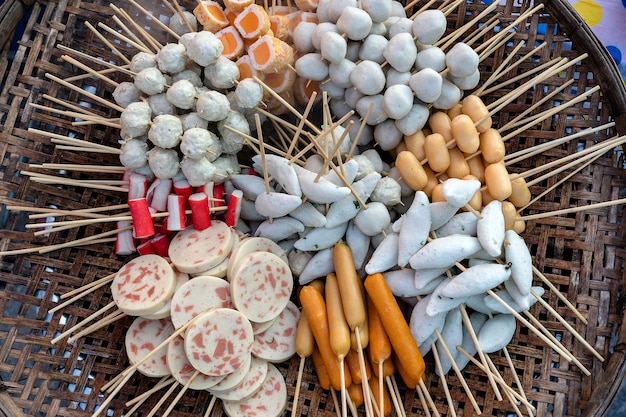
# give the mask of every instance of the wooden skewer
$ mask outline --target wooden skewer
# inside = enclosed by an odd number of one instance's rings
[[[134,72],[129,70],[127,65],[121,66],[113,64],[98,58],[84,53],[68,47],[61,44],[57,45],[58,50],[59,49],[76,55],[87,60],[103,66],[117,70],[119,72],[132,76],[136,75]],[[116,110],[123,111],[123,107],[117,106]],[[110,105],[114,104],[104,100]]]
[[[136,42],[132,39],[120,33],[102,22],[98,22],[97,26],[110,34],[114,36],[121,41],[126,43],[141,51],[152,53],[152,51],[148,50],[144,50],[144,46],[141,44]],[[119,26],[121,23],[118,18],[116,22]]]
[[[128,190],[122,187],[103,185],[93,184],[83,181],[79,180],[75,180],[59,177],[49,176],[35,175],[31,175],[31,181],[47,184],[57,184],[97,189],[104,190],[123,192],[128,192]],[[30,175],[33,173],[23,171],[22,173],[26,175]]]
[[[129,227],[119,228],[111,231],[105,232],[87,237],[60,244],[55,245],[51,245],[40,248],[37,252],[41,254],[48,253],[60,249],[87,244],[91,243],[97,239],[110,236],[121,232],[127,230],[132,230],[132,226],[127,226]]]
[[[446,0],[437,8],[440,10],[447,16],[451,13],[457,8],[460,7],[458,6],[466,1],[464,0],[455,0],[452,4],[451,1],[453,0]]]
[[[119,14],[125,18],[144,38],[152,47],[157,53],[163,46],[148,32],[141,26],[131,17],[128,14],[125,10],[119,8]],[[118,25],[123,28],[128,32],[133,39],[136,39],[140,42],[137,36],[124,25],[119,19],[114,16],[114,19]]]
[[[109,274],[109,275],[87,284],[82,286],[81,287],[68,292],[61,295],[59,299],[65,299],[73,296],[77,294],[82,293],[87,290],[102,283],[106,283],[111,282],[115,275],[116,274]],[[56,308],[49,310],[49,314],[57,310]]]
[[[438,350],[435,343],[432,343],[431,348],[435,360],[435,364],[438,371],[439,375],[444,391],[448,404],[448,408],[452,417],[456,417],[456,412],[453,401],[451,397],[449,388],[443,370],[439,355]]]
[[[173,2],[176,12],[178,12],[181,16],[185,24],[190,32],[191,32],[195,31],[189,20],[182,9],[178,0],[173,0]],[[165,0],[164,3],[169,6],[169,1]]]
[[[66,164],[46,163],[41,164],[29,164],[29,168],[53,170],[78,171],[85,172],[107,172],[119,174],[126,172],[126,168],[122,166],[108,166],[100,165],[78,164]]]
[[[453,32],[447,36],[442,38],[433,45],[438,46],[443,50],[446,50],[454,44],[458,38],[459,38],[472,27],[483,18],[491,13],[497,8],[498,4],[499,3],[495,2],[490,5],[484,10],[475,17]]]
[[[93,77],[92,76],[91,74],[80,74],[71,77],[65,78],[66,83],[67,82],[71,82],[83,80],[89,78]],[[118,72],[117,68],[107,68],[102,70],[96,71],[99,74],[105,75],[112,74]],[[126,64],[119,67],[123,69],[128,71],[128,65]]]
[[[216,402],[217,398],[218,397],[212,396],[211,400],[204,415],[204,417],[209,417]]]
[[[58,99],[55,97],[45,94],[44,93],[43,98],[63,106],[69,109],[71,109],[77,112],[90,115],[94,117],[100,117],[105,120],[107,118],[100,116],[95,113],[88,110],[84,107],[78,106],[68,102]]]
[[[482,411],[479,406],[474,396],[465,379],[445,341],[441,335],[440,331],[436,329],[437,338],[441,343],[442,348],[447,356],[458,379],[466,393],[477,415],[481,415]]]
[[[435,417],[441,417],[431,396],[426,386],[424,381],[420,379],[419,384],[419,388],[423,391],[424,397],[425,397],[427,402],[431,408]]]
[[[410,17],[411,20],[415,20],[413,19],[420,13],[424,11],[429,9],[437,0],[430,0],[428,3],[423,6]],[[405,5],[404,10],[407,12],[420,1],[418,0],[412,0]]]
[[[506,345],[502,350],[506,359],[512,374],[515,382],[518,388],[520,395],[526,400],[523,403],[527,410],[529,417],[532,417],[534,414],[534,408],[529,407],[528,400],[514,365],[507,348],[506,349]]]
[[[119,86],[119,83],[109,78],[97,71],[68,55],[62,55],[60,58],[76,66],[99,79],[100,79],[115,87]]]
[[[128,315],[119,310],[117,310],[109,315],[100,319],[99,321],[89,326],[73,335],[68,338],[68,343],[71,343],[80,338],[95,331],[107,326],[115,321],[120,320]]]
[[[288,149],[285,156],[287,159],[291,159],[291,155],[295,148],[297,142],[300,137],[300,135],[304,126],[305,121],[308,117],[317,96],[317,92],[315,90],[311,95],[311,96],[303,113],[303,117],[298,124],[297,128],[293,136],[292,140]]]
[[[306,357],[302,356],[300,358],[298,371],[296,383],[295,387],[294,398],[292,405],[291,417],[296,417],[298,409],[298,400],[302,381],[302,377],[306,360]]]
[[[174,383],[159,400],[155,405],[150,411],[147,417],[151,417],[154,416],[159,409],[171,395],[174,391],[180,384],[178,383]]]
[[[497,13],[488,20],[481,26],[476,30],[467,36],[462,42],[470,46],[477,42],[480,38],[490,31],[495,27],[501,23],[498,19]]]
[[[196,370],[190,377],[189,379],[182,388],[176,396],[173,401],[170,402],[170,404],[162,416],[163,417],[167,417],[173,410],[176,404],[177,404],[196,378],[200,375],[200,371]]]
[[[124,376],[122,380],[117,386],[113,392],[106,398],[98,409],[93,413],[91,417],[96,417],[98,416],[108,409],[108,405],[119,392],[121,389],[128,381],[133,376],[134,372]]]
[[[162,22],[159,19],[152,15],[152,13],[147,10],[134,0],[130,0],[128,1],[143,13],[149,18],[155,22],[160,28],[164,30],[171,35],[176,39],[179,39],[180,36],[170,28]]]
[[[122,112],[124,108],[118,105],[98,96],[94,94],[90,93],[83,89],[65,81],[64,80],[49,73],[46,73],[45,76],[50,79],[81,94],[99,103],[109,107],[115,110]]]
[[[96,285],[92,285],[85,289],[80,293],[66,301],[56,306],[48,311],[49,314],[52,314],[57,311],[69,305],[91,293],[109,283],[113,280],[115,274],[111,274],[104,279],[95,281]]]
[[[505,388],[504,393],[509,401],[510,404],[513,409],[518,417],[523,417],[523,416],[511,392],[515,392],[511,389],[506,389]],[[493,372],[498,372],[497,368],[493,362],[491,358],[492,357],[487,356],[488,363]]]
[[[535,275],[539,277],[542,282],[572,311],[585,325],[589,324],[587,320],[569,300],[562,294],[546,276],[533,265],[532,268]]]
[[[0,253],[0,257],[7,256],[12,256],[35,253],[44,253],[55,250],[59,249],[57,244],[52,246],[36,247],[26,248],[14,250],[2,251]],[[115,241],[115,238],[111,239],[106,239],[98,237],[92,237],[85,241],[79,241],[68,242],[65,247],[74,247],[78,246],[95,244],[108,243]]]
[[[331,394],[331,395],[334,405],[337,416],[337,417],[341,417],[340,410],[340,408],[336,393],[333,387],[332,386],[330,390]]]
[[[86,21],[85,26],[89,28],[96,37],[106,45],[118,56],[127,64],[130,64],[130,60],[122,53],[117,49],[114,44],[113,44],[100,33],[90,22]]]
[[[83,320],[61,334],[50,341],[51,344],[55,344],[66,337],[77,329],[94,320],[98,316],[116,306],[115,302],[113,301],[101,308]]]
[[[136,396],[130,400],[125,403],[126,407],[131,406],[139,403],[143,403],[148,397],[167,386],[171,385],[173,383],[177,381],[174,378],[169,376],[161,377],[161,380],[157,384],[147,391],[143,392],[143,393]],[[126,415],[133,415],[130,411]]]
[[[390,393],[391,393],[391,397],[396,413],[400,417],[406,417],[405,411],[401,403],[401,395],[396,384],[395,383],[395,379],[392,378],[392,376],[385,377],[385,382]]]
[[[47,111],[61,115],[66,116],[78,118],[86,120],[107,126],[116,128],[120,128],[120,124],[111,122],[107,119],[97,116],[86,113],[82,113],[78,112],[61,110],[51,107],[41,105],[34,103],[29,103],[30,106],[34,108]]]
[[[431,415],[429,407],[423,392],[420,386],[418,385],[415,389],[418,395],[423,410],[427,417],[431,417]]]
[[[370,394],[370,390],[369,383],[366,377],[365,359],[364,358],[363,347],[361,341],[360,329],[357,325],[354,330],[355,334],[355,338],[357,345],[357,350],[359,362],[359,368],[362,376],[363,375],[361,383],[364,396],[364,402],[367,416],[373,414],[371,407],[373,401]]]
[[[119,150],[115,148],[108,146],[87,141],[62,135],[33,128],[29,128],[27,132],[34,133],[52,138],[51,143],[73,144],[80,145],[84,147],[89,147],[95,150],[100,149],[107,151],[111,153]]]
[[[503,399],[499,389],[496,383],[496,378],[500,375],[495,376],[491,371],[490,373],[487,363],[486,356],[487,356],[478,343],[478,339],[464,305],[462,303],[459,307],[462,315],[462,319],[475,346],[481,362],[484,366],[485,372],[496,397],[497,401],[502,401]]]

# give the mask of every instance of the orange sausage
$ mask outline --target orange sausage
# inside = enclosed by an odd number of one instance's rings
[[[383,362],[382,363],[382,373],[383,377],[391,376],[395,373],[396,369],[395,363],[392,357],[391,357]],[[379,377],[380,371],[380,364],[372,366],[372,370],[373,374],[377,377]]]
[[[422,190],[426,195],[430,197],[435,186],[437,186],[440,182],[436,175],[428,165],[424,165],[423,168],[427,176],[427,183]]]
[[[360,406],[364,403],[364,400],[362,388],[361,384],[354,383],[349,387],[347,389],[347,393],[354,405],[354,406],[358,408]]]
[[[376,309],[373,304],[369,294],[366,298],[367,302],[368,322],[370,335],[371,335],[369,347],[369,355],[372,362],[376,364],[388,360],[391,356],[391,343]]]
[[[477,178],[480,182],[484,184],[485,180],[484,171],[485,167],[484,166],[483,160],[480,155],[476,155],[466,160],[470,169],[470,174]]]
[[[344,242],[338,242],[333,249],[333,261],[339,290],[343,304],[343,308],[345,319],[349,326],[353,331],[357,328],[363,328],[366,323],[367,317],[365,304],[362,287],[362,282],[356,270],[351,250]]]
[[[413,134],[404,137],[404,142],[406,146],[407,150],[414,154],[418,160],[422,160],[426,158],[424,151],[424,144],[425,136],[423,130],[420,130]]]
[[[307,317],[315,340],[324,361],[324,364],[330,378],[332,386],[337,390],[341,390],[340,363],[338,359],[334,354],[330,345],[330,334],[326,309],[326,304],[320,292],[314,288],[309,286],[304,286],[300,293],[300,300],[303,310]],[[346,368],[345,373],[345,387],[349,386],[351,383],[349,372]]]
[[[468,115],[462,114],[451,120],[451,131],[458,147],[462,152],[469,153],[474,153],[479,149],[480,143],[479,135],[471,118]]]
[[[450,142],[453,138],[451,127],[451,119],[444,111],[439,111],[432,114],[429,118],[428,123],[432,132],[433,133],[437,133],[441,135],[445,138],[445,142]]]
[[[446,200],[442,192],[442,183],[439,183],[432,188],[430,199],[431,197],[431,202],[445,202]]]
[[[369,342],[369,327],[366,322],[363,328],[359,328],[360,342],[361,348],[364,349],[368,346]],[[357,350],[359,345],[356,338],[356,334],[354,331],[350,333],[351,348]]]
[[[468,163],[465,159],[465,155],[461,151],[459,148],[455,147],[456,148],[449,149],[450,165],[447,171],[448,176],[452,178],[462,178],[470,173],[470,168]]]
[[[398,357],[394,352],[393,356],[393,360],[396,365],[396,368],[401,378],[407,387],[414,389],[420,385],[420,379],[413,378],[413,376],[406,370],[404,366],[400,361]]]
[[[462,102],[462,112],[471,117],[475,124],[478,131],[482,133],[491,127],[492,123],[492,119],[489,115],[489,111],[481,99],[475,95],[467,95]],[[477,122],[481,123],[476,124]]]
[[[505,145],[499,132],[493,128],[489,128],[484,132],[480,134],[480,149],[484,160],[488,163],[495,163],[500,161],[504,158],[506,151]]]
[[[397,154],[395,161],[395,165],[400,173],[401,177],[410,188],[415,191],[423,189],[426,185],[428,181],[428,178],[423,166],[414,154],[409,151],[404,151]]]
[[[326,305],[330,335],[330,345],[333,352],[341,362],[350,350],[350,330],[344,316],[344,312],[342,302],[336,277],[334,273],[329,273],[326,278],[325,291]]]
[[[305,358],[311,355],[314,349],[315,344],[313,335],[307,319],[305,314],[302,314],[299,320],[296,332],[295,346],[297,354],[302,358]]]
[[[427,136],[425,140],[424,149],[430,168],[436,172],[445,172],[450,165],[450,157],[444,136],[438,133],[434,133]]]
[[[320,385],[323,389],[329,390],[331,386],[330,377],[325,367],[324,362],[319,350],[316,345],[312,352],[312,358],[313,362],[318,378]]]
[[[373,399],[380,410],[381,401],[380,394],[382,390],[382,406],[383,410],[382,415],[387,416],[391,414],[392,408],[391,399],[387,388],[385,384],[382,384],[382,388],[378,378],[372,378],[368,381],[373,394]]]
[[[502,201],[508,198],[512,192],[512,187],[510,178],[507,169],[503,163],[495,163],[493,164],[489,164],[485,169],[485,181],[489,194],[495,199]]]
[[[514,229],[514,225],[516,220],[517,214],[517,210],[515,206],[509,201],[502,201],[502,210],[505,222],[505,230],[510,230]]]
[[[472,208],[476,210],[480,211],[484,205],[482,199],[482,193],[479,189],[474,195],[467,204]],[[465,176],[461,179],[467,180],[472,179],[477,180],[477,178],[470,174]],[[467,211],[467,207],[463,207],[462,210]]]
[[[363,380],[358,354],[357,350],[350,349],[345,359],[347,363],[348,367],[350,371],[352,382],[357,384],[361,384]],[[371,376],[372,372],[372,368],[369,362],[365,356],[364,357],[365,370],[366,378],[364,379],[368,380]]]
[[[512,193],[509,197],[509,201],[519,208],[526,206],[530,201],[532,197],[530,191],[524,178],[521,177],[511,180]]]
[[[365,281],[365,286],[367,293],[371,298],[372,302],[380,317],[386,332],[390,339],[392,347],[404,369],[406,370],[409,377],[414,380],[418,381],[424,376],[425,364],[423,358],[415,341],[411,334],[409,327],[399,307],[382,274],[377,273],[368,276]]]

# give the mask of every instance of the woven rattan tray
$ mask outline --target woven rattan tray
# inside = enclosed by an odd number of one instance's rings
[[[508,348],[525,391],[541,416],[603,416],[626,372],[623,284],[626,240],[622,204],[568,215],[529,221],[524,236],[534,255],[534,263],[589,321],[586,326],[549,291],[543,297],[607,359],[604,363],[592,356],[557,320],[537,305],[530,310],[592,373],[588,376],[562,358],[521,325]],[[121,320],[74,343],[49,344],[52,337],[112,301],[106,287],[52,315],[46,312],[57,304],[59,295],[118,270],[126,260],[114,254],[112,242],[77,248],[67,248],[44,254],[33,253],[0,258],[0,414],[19,415],[5,407],[10,403],[29,416],[88,416],[102,401],[99,388],[127,366],[123,337],[131,319]],[[64,134],[73,131],[91,141],[116,146],[116,129],[97,126],[72,127],[70,121],[29,107],[30,103],[45,103],[43,93],[74,102],[84,98],[43,76],[48,72],[64,78],[81,72],[63,63],[57,43],[115,62],[116,56],[85,28],[84,22],[113,24],[108,1],[61,0],[53,2],[35,1],[27,15],[25,29],[14,56],[5,48],[0,55],[0,176],[0,252],[66,242],[110,230],[112,226],[91,226],[37,238],[24,228],[29,213],[6,210],[11,205],[80,209],[123,202],[120,193],[35,183],[22,173],[30,163],[55,162],[87,164],[117,164],[116,157],[56,150],[48,137],[27,132],[28,127]],[[529,46],[545,40],[550,46],[516,70],[522,72],[555,56],[575,58],[586,52],[590,56],[511,103],[493,119],[497,126],[505,123],[567,79],[574,78],[574,84],[541,108],[566,100],[599,84],[601,92],[509,140],[509,152],[614,120],[616,127],[572,142],[520,163],[511,170],[518,173],[626,131],[626,91],[614,65],[588,28],[564,1],[547,1],[545,9],[520,24],[516,38],[526,40]],[[621,150],[603,156],[541,199],[527,213],[537,213],[623,198],[626,187]],[[298,405],[302,415],[336,416],[330,395],[318,386],[311,362],[306,363]],[[483,372],[471,365],[463,372],[485,416],[506,416],[514,413],[508,402],[497,402]],[[111,404],[112,415],[123,416],[125,402],[153,386],[154,380],[134,376]],[[171,415],[180,417],[202,415],[210,401],[208,392],[187,392]],[[469,416],[474,413],[455,376],[447,377],[457,415]],[[458,27],[487,6],[479,2],[468,2],[449,16],[450,28]],[[432,372],[426,382],[441,414],[450,415],[442,387]],[[297,357],[279,367],[287,379],[290,413],[298,364]],[[403,389],[406,415],[425,415],[415,391]],[[513,20],[528,2],[510,1],[499,9],[501,23]],[[482,63],[483,78],[502,61],[512,47],[507,45]],[[91,86],[98,95],[110,99],[111,85],[89,78],[74,83]],[[492,356],[507,381],[514,380],[502,356]],[[92,110],[107,117],[117,117],[116,112],[94,102]],[[532,186],[533,195],[539,195],[554,179]],[[505,87],[486,98],[488,102],[509,91]],[[155,394],[143,407],[149,411],[159,398]],[[223,415],[218,401],[212,415]],[[89,178],[88,174],[67,173],[72,177]],[[138,14],[138,21],[151,24]],[[150,8],[158,14],[158,4]]]

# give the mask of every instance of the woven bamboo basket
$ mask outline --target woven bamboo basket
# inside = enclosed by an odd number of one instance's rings
[[[534,255],[534,263],[588,320],[587,326],[548,290],[543,297],[606,359],[603,363],[588,352],[563,325],[538,304],[530,311],[590,371],[588,376],[556,353],[520,324],[508,349],[525,393],[536,408],[536,416],[604,416],[626,372],[623,285],[626,241],[623,205],[612,206],[529,221],[524,236]],[[53,337],[112,301],[107,286],[53,314],[47,314],[63,294],[118,270],[127,260],[114,255],[114,244],[104,242],[81,247],[69,247],[50,252],[5,256],[0,259],[0,415],[88,417],[101,404],[100,388],[128,365],[123,340],[131,319],[123,319],[72,343],[49,344]],[[45,77],[46,72],[65,78],[82,72],[62,61],[58,43],[116,63],[116,56],[85,27],[85,22],[113,24],[108,0],[63,0],[51,2],[37,0],[29,7],[16,52],[9,54],[8,44],[0,53],[0,147],[2,160],[0,186],[0,252],[69,242],[113,229],[113,225],[76,228],[49,236],[35,236],[24,227],[29,213],[7,210],[8,206],[57,207],[63,209],[80,209],[121,203],[125,199],[117,192],[35,183],[22,173],[33,163],[46,162],[117,165],[116,156],[56,150],[49,137],[27,132],[29,127],[62,134],[73,132],[90,141],[117,146],[117,129],[98,126],[72,126],[69,119],[31,108],[30,103],[48,103],[43,93],[72,102],[87,101],[94,112],[113,119],[118,113]],[[626,91],[611,58],[566,1],[547,1],[545,9],[520,23],[515,39],[525,39],[529,47],[545,40],[549,46],[514,71],[523,72],[558,55],[573,59],[586,52],[588,56],[558,76],[534,87],[494,116],[494,124],[501,126],[570,78],[575,83],[539,108],[547,109],[599,84],[600,90],[586,100],[513,137],[508,143],[509,152],[615,120],[615,127],[578,139],[519,163],[510,171],[522,172],[626,131]],[[607,201],[626,196],[623,150],[617,148],[592,163],[530,207],[528,214],[539,213]],[[311,362],[306,363],[298,403],[293,405],[298,359],[279,365],[286,379],[289,399],[286,415],[297,405],[300,415],[336,416],[331,396],[318,386]],[[497,401],[484,373],[472,364],[463,373],[485,417],[515,415],[508,401]],[[124,415],[125,402],[152,387],[156,381],[134,375],[110,405],[110,416]],[[180,417],[203,415],[210,400],[208,392],[186,392],[171,415]],[[475,415],[455,375],[447,378],[457,415]],[[448,16],[451,31],[487,7],[479,2],[468,2]],[[441,415],[451,415],[440,381],[430,371],[426,383]],[[74,82],[111,101],[112,87],[101,81],[85,77]],[[401,387],[406,415],[425,415],[415,391]],[[504,25],[530,6],[528,2],[510,1],[498,9]],[[480,65],[484,79],[512,50],[511,44],[499,49]],[[500,353],[492,358],[509,384],[513,384],[513,375]],[[532,194],[537,196],[557,179],[552,178],[532,186]],[[65,172],[69,178],[108,178],[102,174]],[[506,94],[514,85],[497,90],[486,98],[486,103]],[[158,393],[146,402],[140,415],[146,415],[159,399]],[[138,12],[135,19],[154,33],[159,32]],[[156,1],[150,6],[154,14],[171,14]],[[223,415],[219,401],[211,415]],[[10,4],[28,4],[8,1],[4,6],[8,11]],[[2,31],[11,26],[3,19]]]

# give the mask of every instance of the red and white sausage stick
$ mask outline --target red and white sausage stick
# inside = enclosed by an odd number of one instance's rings
[[[154,238],[150,240],[151,247],[152,247],[156,254],[167,259],[168,255],[168,251],[170,240],[168,235],[162,234],[157,234]]]
[[[138,245],[137,247],[137,251],[140,255],[157,254],[157,250],[156,249],[152,244],[151,240],[146,240]]]
[[[225,222],[228,226],[233,227],[237,225],[240,215],[243,196],[243,192],[240,190],[234,190],[230,195],[228,202],[228,205],[225,218]]]
[[[181,195],[174,194],[170,194],[168,197],[167,210],[169,214],[167,220],[167,231],[180,231],[185,229],[185,198]]]
[[[211,208],[220,207],[224,206],[224,200],[225,188],[223,183],[221,184],[213,184],[212,189],[212,194],[213,198],[210,202],[210,206]],[[207,192],[207,195],[211,195],[211,194]]]
[[[196,230],[203,230],[209,227],[211,223],[208,196],[203,192],[199,192],[190,195],[188,199],[189,205],[191,209],[191,218],[193,226]]]
[[[131,229],[117,233],[116,238],[115,253],[118,255],[129,255],[137,251],[133,234]],[[127,221],[120,221],[116,223],[118,229],[122,229],[126,227],[131,225],[131,223]]]
[[[167,196],[171,193],[173,182],[171,179],[156,179],[150,186],[147,192],[146,197],[149,203],[149,206],[153,208],[157,211],[163,212],[167,210]]]
[[[132,218],[135,238],[141,239],[153,236],[155,232],[153,220],[150,212],[146,198],[142,197],[143,198],[128,200],[128,203]]]
[[[129,185],[128,190],[128,199],[135,199],[139,198],[146,197],[147,189],[147,181],[146,177],[140,174],[132,173],[128,178]]]
[[[176,180],[173,184],[174,192],[175,194],[183,196],[185,200],[186,203],[188,199],[193,193],[193,189],[187,180]],[[188,206],[187,202],[185,206]]]

